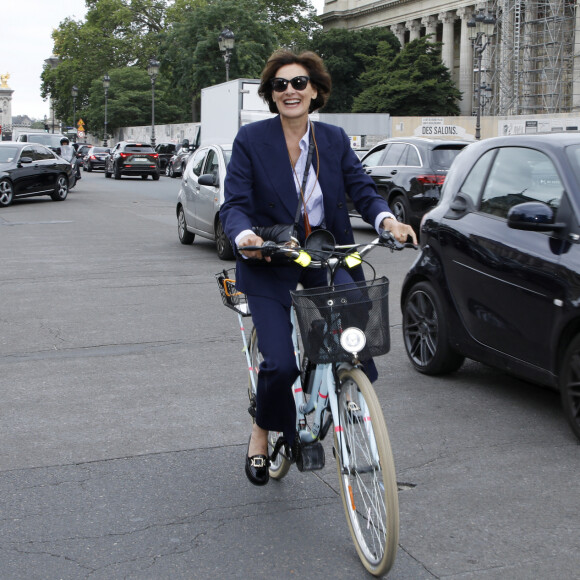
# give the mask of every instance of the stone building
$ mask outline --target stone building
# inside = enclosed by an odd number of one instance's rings
[[[487,2],[478,2],[431,0],[326,0],[321,18],[325,30],[333,28],[357,29],[378,26],[388,27],[402,44],[431,33],[434,39],[443,43],[442,57],[463,96],[460,106],[462,115],[473,115],[480,105],[488,115],[532,115],[580,112],[580,0],[495,0]],[[479,38],[479,45],[472,42],[474,19],[492,16],[494,24],[491,34]]]

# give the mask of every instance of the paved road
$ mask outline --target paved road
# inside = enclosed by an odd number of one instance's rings
[[[300,473],[293,469],[284,481],[256,489],[245,480],[243,464],[249,424],[246,408],[244,364],[234,315],[223,307],[212,275],[223,267],[212,243],[202,240],[186,247],[178,243],[174,207],[179,180],[105,179],[100,171],[84,176],[64,204],[42,198],[20,202],[0,211],[1,268],[0,273],[0,579],[63,579],[366,578],[347,533],[332,462],[320,473]],[[562,417],[557,396],[475,363],[468,363],[454,376],[437,379],[420,376],[411,369],[401,345],[398,299],[401,279],[416,253],[374,255],[375,266],[391,278],[392,352],[378,361],[381,376],[377,389],[389,427],[401,487],[400,498],[401,527],[399,556],[389,579],[438,579],[580,579],[579,446]],[[356,228],[360,239],[371,236],[368,227]]]

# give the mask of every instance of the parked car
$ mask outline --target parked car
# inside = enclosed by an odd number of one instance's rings
[[[226,171],[231,155],[231,145],[210,145],[199,149],[192,155],[186,166],[178,195],[176,210],[179,240],[183,244],[192,244],[196,235],[216,241],[218,257],[223,260],[234,258],[234,252],[230,242],[225,233],[219,217],[219,210],[224,200],[224,182]]]
[[[107,147],[101,147],[95,146],[89,148],[84,156],[83,171],[91,172],[96,169],[105,169],[105,162],[107,157],[111,150]]]
[[[158,155],[160,171],[164,173],[167,165],[173,156],[176,154],[178,147],[175,143],[167,142],[156,144],[155,151]]]
[[[182,176],[188,161],[195,149],[195,147],[191,146],[188,139],[184,139],[179,149],[171,159],[166,170],[166,175],[173,178],[174,177]]]
[[[140,176],[145,180],[150,174],[155,181],[159,179],[159,175],[158,155],[149,144],[123,141],[116,144],[115,146],[107,156],[105,160],[105,177],[110,178],[112,174],[115,179],[121,179],[121,175],[135,175]]]
[[[458,157],[446,180],[440,204],[424,216],[421,227],[421,253],[404,280],[401,297],[404,344],[413,366],[420,372],[435,375],[458,370],[465,357],[502,369],[523,379],[559,389],[565,413],[576,435],[580,437],[580,261],[580,136],[576,134],[550,134],[492,138],[470,145]]]
[[[60,157],[47,147],[35,143],[0,141],[0,207],[10,206],[14,199],[27,197],[48,195],[55,201],[62,201],[66,199],[70,187],[74,185],[75,180],[71,164]]]
[[[382,141],[368,152],[361,161],[365,170],[373,179],[379,192],[388,202],[396,218],[400,221],[409,224],[418,232],[420,221],[425,212],[437,204],[440,198],[441,189],[450,166],[457,155],[468,143],[467,141],[454,141],[442,139],[430,139],[418,137],[393,138]],[[352,213],[353,206],[348,206]]]

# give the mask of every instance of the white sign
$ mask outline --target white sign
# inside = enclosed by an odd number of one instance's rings
[[[445,124],[445,120],[444,117],[427,117],[421,119],[421,125],[417,127],[414,132],[414,136],[435,137],[450,137],[460,139],[464,139],[466,133],[465,128],[454,124]]]

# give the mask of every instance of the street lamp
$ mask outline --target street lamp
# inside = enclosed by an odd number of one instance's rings
[[[234,33],[226,27],[223,29],[218,38],[218,42],[220,50],[223,54],[226,70],[226,82],[229,81],[229,64],[231,59],[231,55],[234,47],[235,39]]]
[[[105,100],[104,123],[104,135],[103,146],[107,148],[107,111],[108,91],[110,84],[110,78],[107,73],[103,78],[103,84],[105,96]]]
[[[483,90],[489,90],[487,85],[482,85],[482,54],[489,43],[489,38],[493,35],[496,22],[496,18],[490,13],[484,13],[484,9],[479,8],[477,14],[472,14],[472,18],[466,23],[469,30],[469,38],[472,43],[474,54],[474,59],[477,63],[478,80],[477,99],[477,112],[475,134],[477,140],[481,139],[481,115],[483,96],[482,97]],[[485,43],[482,41],[485,35]]]
[[[76,136],[76,98],[78,95],[78,89],[74,84],[71,90],[71,94],[73,98],[73,127],[74,135]],[[74,139],[76,142],[76,138]]]
[[[147,70],[148,73],[151,78],[152,92],[152,122],[151,145],[154,149],[156,142],[155,135],[155,83],[159,70],[160,64],[155,58],[151,58],[149,62]]]

